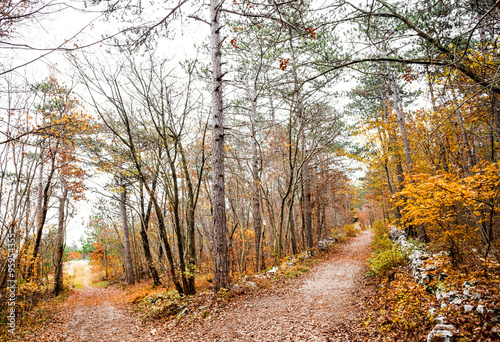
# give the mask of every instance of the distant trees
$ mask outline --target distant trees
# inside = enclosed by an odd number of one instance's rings
[[[72,92],[52,75],[42,82],[35,84],[26,83],[16,86],[14,74],[10,74],[2,79],[3,86],[2,99],[7,99],[1,115],[2,134],[1,151],[2,170],[0,174],[1,183],[0,200],[1,215],[0,246],[2,253],[0,272],[0,288],[4,289],[13,276],[17,279],[19,306],[17,313],[21,315],[24,309],[28,310],[39,301],[41,288],[48,289],[56,295],[63,290],[63,265],[65,250],[65,234],[67,225],[74,213],[74,204],[83,198],[85,187],[84,183],[86,175],[78,157],[80,149],[89,133],[94,128],[91,117],[85,112]],[[15,274],[7,273],[8,259],[15,261]],[[55,275],[49,286],[39,286],[52,280],[48,273]],[[11,243],[7,244],[7,235]]]

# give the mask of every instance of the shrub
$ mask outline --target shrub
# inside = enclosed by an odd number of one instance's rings
[[[309,268],[299,265],[294,265],[286,270],[285,273],[285,277],[292,278],[298,277],[299,276],[309,271]]]
[[[369,260],[369,264],[370,268],[373,273],[378,275],[383,274],[388,271],[394,268],[403,264],[407,261],[408,255],[400,251],[396,245],[389,241],[392,246],[390,248],[378,251],[379,252],[373,252]]]
[[[357,228],[352,224],[348,224],[343,227],[343,230],[346,236],[350,237],[354,237],[359,235],[360,231],[358,228]]]
[[[378,275],[383,274],[391,269],[403,264],[407,259],[408,255],[400,251],[398,247],[388,238],[388,229],[387,225],[381,221],[376,221],[373,226],[374,235],[374,239],[371,247],[372,251],[369,261],[369,265],[372,272]]]

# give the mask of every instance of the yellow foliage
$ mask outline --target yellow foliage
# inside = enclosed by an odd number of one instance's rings
[[[404,220],[409,224],[416,226],[422,225],[426,227],[430,236],[439,246],[448,248],[454,257],[471,252],[471,246],[477,245],[477,241],[483,241],[487,246],[493,226],[491,211],[497,210],[500,187],[500,164],[483,162],[475,167],[472,176],[461,178],[454,174],[441,172],[436,174],[422,174],[412,175],[408,180],[400,196],[399,204],[404,208],[402,212]]]

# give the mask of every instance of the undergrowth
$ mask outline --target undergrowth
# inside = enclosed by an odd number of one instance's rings
[[[371,272],[369,275],[380,275],[405,263],[408,259],[408,255],[400,250],[396,244],[391,241],[388,235],[388,225],[380,221],[376,221],[373,225],[374,239],[372,245],[371,255],[368,261]]]
[[[362,314],[364,328],[370,336],[384,336],[384,341],[426,341],[428,333],[436,326],[436,316],[446,317],[444,323],[454,325],[457,329],[455,341],[496,341],[500,339],[500,273],[500,264],[487,259],[480,265],[453,265],[450,257],[444,254],[425,260],[423,267],[433,266],[427,271],[432,280],[424,286],[416,283],[412,276],[410,267],[405,265],[406,256],[395,251],[394,244],[388,239],[387,228],[376,222],[374,229],[375,234],[369,266],[375,277],[376,286],[372,295],[367,297],[362,305],[370,310]],[[433,291],[462,293],[470,285],[470,291],[478,296],[462,298],[459,303],[444,302],[438,299]],[[474,310],[465,313],[464,304],[473,306]],[[482,305],[484,313],[476,311],[477,305]],[[445,277],[439,276],[446,273]]]
[[[51,321],[55,314],[54,307],[58,304],[65,301],[71,293],[70,289],[66,285],[63,293],[56,297],[52,297],[52,287],[45,286],[38,289],[38,294],[39,300],[34,307],[26,304],[22,297],[17,304],[19,304],[18,310],[16,309],[17,320],[14,335],[13,335],[7,331],[7,325],[4,320],[6,316],[5,311],[0,312],[1,317],[0,324],[0,341],[24,341],[26,336],[35,333],[42,326],[46,325]]]
[[[100,288],[106,288],[112,283],[109,281],[100,281],[102,282],[93,283],[92,286]]]

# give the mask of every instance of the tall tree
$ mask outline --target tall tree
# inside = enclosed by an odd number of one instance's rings
[[[124,178],[121,174],[118,178],[118,186],[120,195],[119,198],[119,202],[120,214],[122,226],[123,239],[125,259],[126,281],[129,286],[135,283],[135,278],[133,266],[132,255],[130,244],[129,227],[128,223],[127,210],[127,191]]]
[[[223,95],[222,97],[223,85],[222,79],[223,77],[222,71],[220,31],[222,26],[220,23],[220,5],[219,0],[210,0],[210,25],[211,29],[210,42],[210,46],[212,73],[212,185],[212,209],[214,233],[214,287],[216,292],[223,288],[227,289],[229,286],[229,279],[228,256],[225,194],[224,144],[224,136],[225,138],[224,126]]]

